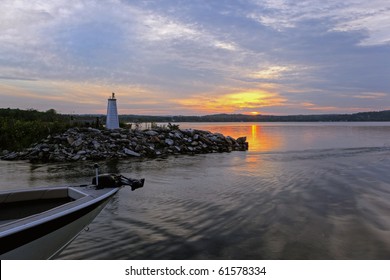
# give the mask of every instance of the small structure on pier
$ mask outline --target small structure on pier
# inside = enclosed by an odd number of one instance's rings
[[[106,124],[106,128],[109,129],[118,129],[119,127],[119,122],[117,109],[117,105],[115,95],[115,93],[112,93],[112,95],[108,100],[107,111]]]

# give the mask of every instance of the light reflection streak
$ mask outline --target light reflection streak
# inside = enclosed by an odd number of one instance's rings
[[[266,129],[262,124],[256,123],[250,123],[246,124],[240,123],[234,124],[236,123],[181,123],[179,128],[191,128],[205,130],[209,131],[213,133],[221,133],[226,136],[230,136],[236,139],[243,136],[247,137],[247,140],[249,144],[249,151],[254,152],[267,152],[274,151],[282,149],[285,145],[284,138],[279,135],[275,130],[270,129]]]

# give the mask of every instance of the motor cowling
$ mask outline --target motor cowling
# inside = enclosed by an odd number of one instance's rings
[[[93,177],[92,182],[92,184],[97,186],[97,189],[109,188],[113,188],[122,186],[121,181],[118,175],[112,174],[100,174],[98,177],[98,184],[96,184],[96,177]]]
[[[127,185],[131,187],[133,192],[136,189],[141,188],[143,187],[145,179],[136,179],[128,178],[122,175],[112,174],[101,174],[99,175],[98,176],[98,184],[96,184],[96,177],[93,177],[92,182],[93,185],[96,185],[97,190],[98,189],[119,187]]]

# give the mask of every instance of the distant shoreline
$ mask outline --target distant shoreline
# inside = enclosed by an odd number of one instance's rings
[[[286,115],[282,116],[272,115],[256,115],[234,114],[218,114],[199,116],[184,116],[180,115],[176,116],[163,116],[143,115],[119,114],[119,120],[124,123],[139,123],[152,122],[159,123],[202,122],[206,123],[211,122],[386,122],[390,121],[390,110],[384,110],[386,111],[368,112],[363,112],[351,114],[328,114],[306,115]],[[81,114],[77,115],[72,115],[76,120],[78,119],[86,121],[98,118],[105,118],[105,114]]]
[[[260,114],[256,115],[236,114],[215,114],[199,116],[171,115],[160,116],[150,115],[119,114],[119,120],[123,123],[138,123],[153,122],[157,123],[192,122],[273,122],[386,122],[390,121],[390,110],[363,112],[349,114],[316,114],[306,115],[302,114],[294,115],[264,115]],[[51,109],[46,112],[53,111],[55,115],[63,119],[72,119],[73,122],[88,123],[96,122],[97,118],[103,124],[106,116],[105,114],[64,114],[58,113],[53,109]],[[18,112],[33,112],[41,114],[45,114],[32,109],[27,110],[4,108],[0,108],[0,117],[4,114],[3,112],[11,111]]]
[[[385,111],[371,112],[364,112],[352,114],[331,114],[309,115],[288,115],[284,116],[266,115],[255,115],[233,114],[219,114],[200,116],[168,116],[134,115],[120,115],[119,117],[122,122],[197,122],[343,122],[358,122],[381,121],[390,121],[390,110]]]

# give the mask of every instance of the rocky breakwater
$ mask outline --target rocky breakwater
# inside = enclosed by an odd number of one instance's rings
[[[217,133],[213,133],[206,131],[190,129],[181,129],[157,128],[149,130],[131,130],[127,129],[107,130],[100,130],[92,128],[72,128],[61,134],[50,135],[45,139],[38,143],[34,144],[29,148],[20,152],[11,152],[3,151],[2,160],[25,160],[45,162],[60,162],[84,160],[99,160],[117,158],[140,157],[158,157],[173,154],[194,154],[239,151],[244,151],[248,149],[248,144],[245,137],[234,138]]]

